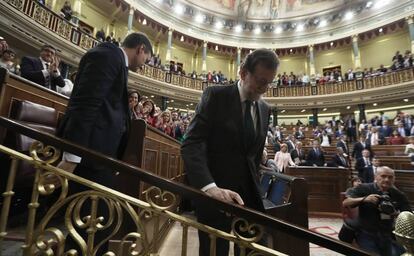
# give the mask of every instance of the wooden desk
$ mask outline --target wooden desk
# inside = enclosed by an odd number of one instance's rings
[[[318,214],[335,213],[339,214],[341,211],[341,207],[342,202],[339,194],[347,189],[351,175],[351,170],[347,169],[328,167],[316,167],[298,166],[296,167],[290,167],[286,169],[286,174],[297,177],[304,178],[308,185],[308,208],[310,213]]]

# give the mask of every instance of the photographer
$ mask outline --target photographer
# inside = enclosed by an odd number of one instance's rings
[[[356,235],[356,243],[363,249],[381,255],[388,256],[401,255],[405,250],[394,241],[392,232],[394,228],[394,221],[400,212],[405,211],[411,211],[407,197],[399,190],[394,185],[395,173],[391,168],[383,166],[378,168],[376,173],[374,182],[362,184],[348,191],[348,196],[343,202],[343,207],[359,207],[359,214],[355,225]]]

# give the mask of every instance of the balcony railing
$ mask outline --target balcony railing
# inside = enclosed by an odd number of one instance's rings
[[[349,81],[319,84],[312,86],[295,86],[291,87],[279,86],[274,85],[269,88],[265,97],[296,97],[337,94],[367,89],[377,88],[412,81],[414,80],[414,73],[412,68],[389,72],[379,76],[356,79]],[[60,36],[65,40],[81,47],[86,50],[98,45],[99,41],[87,34],[79,30],[78,27],[67,21],[44,6],[33,0],[4,0],[9,4],[49,30]],[[190,89],[202,91],[207,87],[216,84],[201,80],[179,75],[146,65],[144,69],[139,72],[142,75],[153,79],[157,81],[163,82]]]

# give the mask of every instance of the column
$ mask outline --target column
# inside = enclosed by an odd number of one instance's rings
[[[366,120],[365,108],[365,104],[358,104],[359,112],[359,123],[363,122],[362,121],[362,120]]]
[[[406,20],[408,25],[410,38],[411,44],[411,52],[414,52],[414,16],[412,15],[408,17],[406,17]]]
[[[162,96],[161,99],[162,100],[161,105],[161,110],[164,111],[166,110],[168,106],[167,105],[168,103],[167,102],[169,98],[164,96]]]
[[[169,28],[168,33],[167,49],[166,58],[166,63],[169,64],[169,62],[171,59],[171,55],[172,41],[172,37],[173,29],[171,28]]]
[[[314,47],[313,45],[309,45],[308,47],[309,53],[309,66],[310,74],[308,75],[315,75],[315,71],[314,56]]]
[[[236,65],[237,63],[236,78],[238,79],[240,78],[239,74],[241,61],[241,48],[239,47],[237,47],[237,54]]]
[[[278,126],[278,114],[277,107],[273,107],[272,109],[273,121],[273,126]]]
[[[313,108],[312,110],[313,116],[313,124],[312,122],[313,127],[316,127],[318,124],[318,110],[317,108]]]
[[[202,58],[202,73],[207,73],[207,66],[206,62],[207,52],[207,46],[208,42],[207,41],[203,41]]]
[[[128,26],[127,24],[128,30],[127,34],[129,34],[133,31],[132,30],[134,15],[134,10],[135,12],[134,8],[131,7],[129,11],[128,22]]]
[[[79,20],[81,16],[81,12],[82,2],[81,0],[75,0],[74,6],[73,10],[72,21],[75,25],[77,25],[79,24]]]
[[[356,34],[357,35],[352,35],[352,49],[354,65],[354,69],[362,68],[361,67],[361,61],[358,44],[358,35]]]

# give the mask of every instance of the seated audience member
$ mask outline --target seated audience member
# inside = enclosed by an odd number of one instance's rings
[[[320,142],[320,144],[322,147],[325,146],[330,146],[331,142],[331,138],[329,134],[324,130],[323,129],[322,133],[319,138]]]
[[[367,130],[367,125],[368,125],[365,119],[363,119],[360,124],[358,129],[359,133],[360,134],[364,134]]]
[[[61,14],[66,20],[71,21],[72,17],[72,11],[70,1],[65,1],[64,5],[60,11],[61,11]]]
[[[380,133],[378,131],[376,127],[372,127],[371,129],[371,133],[368,135],[367,142],[371,145],[369,146],[382,145],[385,143],[385,137]]]
[[[132,90],[128,92],[128,97],[130,113],[131,113],[131,119],[134,120],[138,119],[140,111],[142,111],[142,106],[140,102],[140,96],[138,92],[134,90]]]
[[[174,137],[174,133],[172,120],[171,119],[171,115],[170,111],[167,110],[162,112],[160,118],[159,118],[157,123],[156,128],[168,135],[172,137]]]
[[[298,130],[298,132],[297,130],[295,134],[294,134],[296,139],[301,140],[305,138],[305,135],[303,131],[303,127],[300,126]]]
[[[332,166],[335,167],[344,168],[348,168],[349,166],[349,165],[348,161],[347,156],[344,152],[342,147],[337,147],[336,149],[336,153],[334,157],[333,156]]]
[[[390,144],[393,145],[400,145],[405,144],[404,141],[404,137],[401,136],[397,130],[396,130],[392,133],[392,137],[390,139]]]
[[[372,160],[371,155],[369,150],[365,149],[362,152],[362,156],[361,158],[357,158],[355,166],[355,168],[358,172],[358,176],[362,179],[363,179],[363,175],[365,168],[369,168],[372,164]]]
[[[343,154],[344,152],[346,159],[349,155],[349,150],[346,140],[346,135],[341,135],[339,138],[338,142],[336,143],[336,147],[341,147],[343,150]]]
[[[343,135],[347,136],[346,135],[346,134],[343,126],[341,125],[339,125],[337,131],[335,133],[335,137],[338,138]]]
[[[8,49],[9,48],[7,42],[4,38],[0,36],[0,54],[4,51]]]
[[[410,136],[409,139],[409,144],[406,145],[404,153],[410,157],[411,159],[411,164],[414,165],[414,136]]]
[[[292,135],[288,135],[286,139],[286,144],[288,147],[288,151],[289,153],[293,151],[295,148],[295,137]]]
[[[261,161],[260,166],[261,169],[273,172],[278,172],[278,169],[274,160],[272,159],[268,159],[268,154],[266,148],[264,148]]]
[[[144,119],[149,125],[153,125],[153,121],[155,112],[155,106],[152,100],[148,99],[146,99],[142,101],[142,108],[138,113],[138,118]]]
[[[291,155],[292,160],[296,163],[295,164],[299,166],[304,165],[306,164],[305,153],[303,149],[302,148],[302,144],[299,140],[297,143],[296,141],[296,148],[290,153]]]
[[[56,86],[63,87],[66,85],[60,73],[59,69],[59,65],[60,61],[56,54],[56,49],[49,45],[45,45],[41,47],[40,58],[34,57],[23,57],[21,61],[21,76],[33,82],[50,89],[56,92]]]
[[[382,125],[380,129],[380,133],[385,137],[389,137],[391,136],[393,131],[392,126],[391,128],[388,124],[388,120],[384,120],[383,122],[382,120]]]
[[[387,71],[387,67],[386,69],[382,63],[379,68],[377,70],[380,74],[388,72]]]
[[[281,144],[281,148],[279,152],[276,152],[274,159],[274,160],[279,171],[279,172],[284,173],[286,168],[289,166],[295,166],[295,164],[292,159],[290,154],[288,151],[288,146],[285,144]]]
[[[373,183],[362,184],[350,190],[347,197],[343,202],[343,207],[359,207],[359,213],[355,224],[358,231],[356,234],[356,242],[361,249],[383,256],[396,256],[404,253],[404,248],[395,242],[393,232],[395,219],[401,211],[411,211],[407,196],[394,186],[395,174],[391,168],[384,166],[378,168],[375,178]],[[392,207],[389,207],[391,203]]]
[[[3,51],[0,61],[0,67],[7,69],[10,73],[17,74],[19,74],[19,71],[14,63],[15,53],[12,49],[11,50],[10,48]]]
[[[311,150],[309,150],[306,161],[306,164],[309,166],[315,166],[313,167],[322,166],[327,166],[327,164],[325,162],[324,152],[322,150],[317,140],[314,140],[312,146],[313,146]]]
[[[176,139],[182,143],[185,138],[185,134],[187,130],[190,120],[186,118],[175,127],[175,131],[174,133],[175,139]]]

